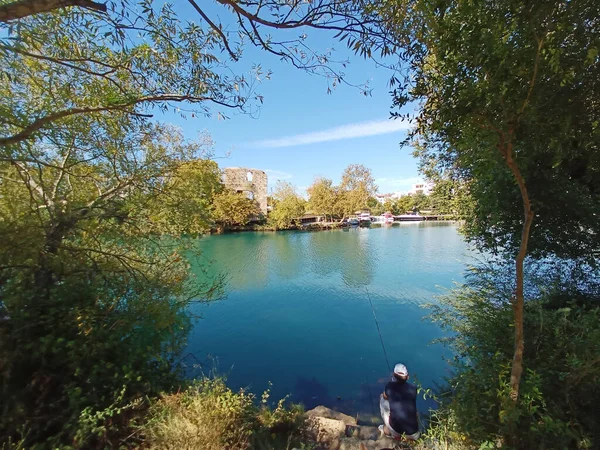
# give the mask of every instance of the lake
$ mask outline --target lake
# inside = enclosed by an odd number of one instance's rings
[[[210,271],[221,271],[228,275],[227,298],[207,305],[194,305],[193,310],[204,317],[195,324],[189,339],[185,361],[189,365],[199,360],[203,365],[192,370],[225,374],[232,388],[246,387],[259,395],[272,382],[272,398],[280,398],[287,394],[309,408],[321,404],[354,414],[378,414],[378,398],[389,373],[369,298],[372,302],[391,365],[402,361],[425,387],[435,387],[449,373],[445,358],[451,356],[447,348],[430,341],[446,335],[438,326],[423,319],[429,312],[421,306],[436,301],[436,296],[463,280],[463,274],[473,255],[453,224],[446,222],[419,222],[391,227],[314,232],[242,233],[204,237],[198,241],[204,260],[213,262]],[[197,276],[204,276],[197,267]]]

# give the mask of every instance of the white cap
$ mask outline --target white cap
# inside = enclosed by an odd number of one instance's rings
[[[394,370],[394,374],[398,375],[403,376],[403,377],[408,376],[408,372],[407,368],[404,364],[400,363],[399,363],[395,365]]]

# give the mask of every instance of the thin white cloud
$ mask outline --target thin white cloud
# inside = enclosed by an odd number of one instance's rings
[[[378,135],[391,133],[408,130],[412,127],[410,123],[401,120],[387,119],[371,121],[345,125],[324,130],[259,141],[252,143],[252,147],[271,148],[278,148],[295,146],[348,139]]]
[[[294,177],[293,176],[293,175],[287,172],[270,169],[265,169],[264,171],[268,176],[270,178],[276,180],[288,180]]]

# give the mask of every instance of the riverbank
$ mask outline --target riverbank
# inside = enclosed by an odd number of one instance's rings
[[[239,450],[262,449],[359,450],[381,450],[395,448],[397,443],[380,432],[377,427],[380,418],[371,418],[364,420],[344,414],[323,406],[318,406],[306,412],[299,405],[289,404],[283,398],[272,407],[268,403],[270,392],[264,392],[258,405],[253,395],[242,390],[235,392],[229,389],[222,379],[205,379],[198,381],[186,390],[162,397],[151,406],[141,426],[137,441],[145,449],[189,449],[218,450],[225,448],[234,448]],[[436,446],[429,446],[426,437],[411,445],[412,450],[427,450]]]
[[[243,232],[266,232],[289,231],[323,231],[343,228],[343,224],[339,222],[319,222],[321,223],[316,223],[297,225],[293,225],[287,228],[279,228],[266,224],[251,224],[243,226],[236,226],[225,229],[217,229],[211,230],[211,234],[221,234]]]
[[[210,234],[222,234],[244,232],[266,232],[289,231],[325,231],[351,228],[347,224],[337,221],[332,222],[320,222],[297,225],[293,225],[287,228],[279,228],[266,224],[260,224],[256,223],[243,226],[236,226],[225,229],[215,229],[211,230]],[[418,221],[397,221],[390,224],[375,222],[366,228],[398,227],[404,224],[411,224],[427,222],[428,223],[434,222],[453,223],[461,222],[459,219],[446,217],[442,218],[430,219]]]

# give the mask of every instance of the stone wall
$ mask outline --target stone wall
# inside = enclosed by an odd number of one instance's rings
[[[226,187],[235,191],[245,193],[256,200],[263,215],[267,216],[267,204],[268,182],[267,174],[263,170],[244,168],[225,168],[224,171],[223,181]]]

